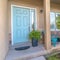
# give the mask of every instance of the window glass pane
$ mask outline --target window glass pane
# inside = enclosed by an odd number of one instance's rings
[[[30,13],[31,19],[30,17],[31,21],[31,26],[32,24],[31,30],[35,30],[35,11],[36,10],[32,9],[31,8]]]
[[[56,13],[56,29],[59,30],[60,28],[60,13]]]
[[[55,30],[55,14],[56,13],[52,12],[50,14],[50,28],[51,30]]]

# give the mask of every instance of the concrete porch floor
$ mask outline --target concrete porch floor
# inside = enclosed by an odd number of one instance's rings
[[[6,58],[6,60],[30,60],[30,59],[38,57],[42,55],[46,54],[46,51],[43,45],[44,44],[40,44],[36,47],[32,47],[31,44],[32,43],[20,43],[18,44],[13,45],[15,46],[11,46]],[[14,48],[22,46],[28,46],[29,44],[30,48],[26,50],[18,51],[17,52]]]

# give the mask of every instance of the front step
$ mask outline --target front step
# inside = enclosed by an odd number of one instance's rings
[[[6,60],[27,60],[38,57],[45,55],[47,53],[43,45],[41,44],[36,47],[34,47],[30,46],[30,48],[26,50],[18,51],[14,50],[16,49],[14,48],[18,46],[13,46],[9,51],[6,57]],[[18,47],[20,46],[19,44]],[[26,45],[27,45],[27,44],[26,43]]]
[[[17,60],[45,60],[47,59],[43,56],[39,56],[41,57],[37,57],[29,59],[30,58],[24,59],[14,59]]]
[[[46,60],[44,56],[39,56],[41,57],[38,57],[30,59],[31,60]]]

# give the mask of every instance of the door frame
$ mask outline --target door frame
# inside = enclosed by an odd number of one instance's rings
[[[13,7],[20,7],[25,8],[34,9],[35,11],[35,30],[37,30],[37,9],[35,8],[23,6],[15,5],[11,4],[11,45],[13,45]],[[30,24],[30,26],[31,26],[31,25]],[[31,29],[31,28],[30,27],[30,29]]]

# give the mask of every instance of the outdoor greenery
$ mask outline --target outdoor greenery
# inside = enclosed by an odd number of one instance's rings
[[[56,54],[58,55],[54,55],[47,58],[47,60],[60,60],[60,54]]]
[[[60,16],[59,14],[56,18],[56,24],[58,29],[60,29]]]
[[[58,60],[55,56],[51,56],[47,59],[50,60]]]
[[[41,38],[41,32],[36,30],[37,31],[33,30],[34,31],[30,32],[29,37],[30,39],[34,38],[38,40],[42,39]]]

